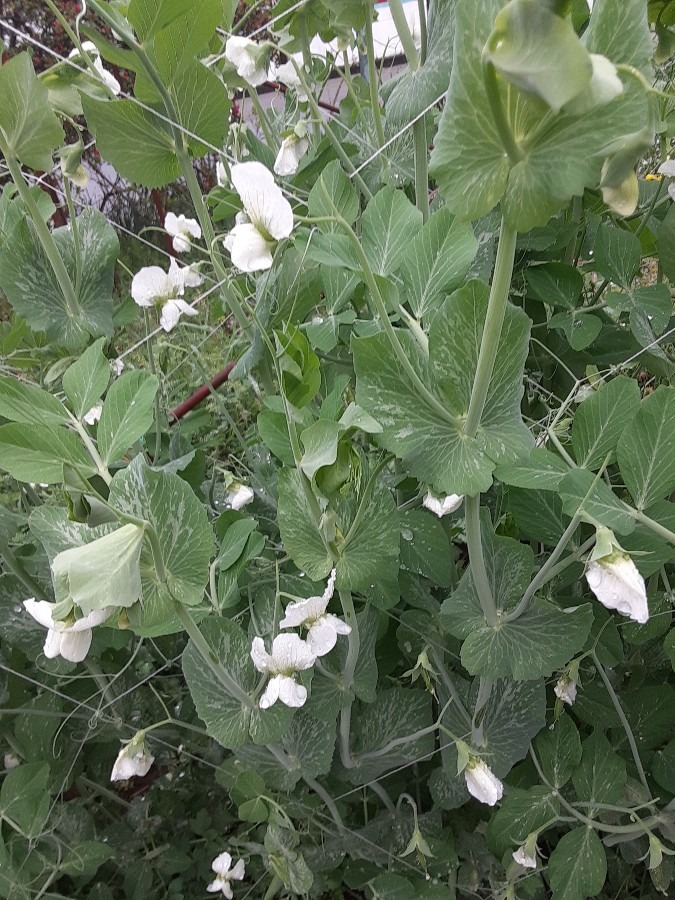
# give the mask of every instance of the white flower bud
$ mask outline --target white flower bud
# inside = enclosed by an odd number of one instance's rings
[[[473,757],[464,769],[464,774],[467,788],[470,794],[481,802],[493,806],[503,797],[503,784],[494,774],[483,760]]]

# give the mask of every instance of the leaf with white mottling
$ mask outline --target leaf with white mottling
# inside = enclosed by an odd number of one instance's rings
[[[374,272],[386,276],[398,270],[402,263],[402,257],[411,240],[421,229],[423,220],[421,212],[410,202],[404,192],[390,187],[385,187],[377,193],[369,203],[361,219],[362,232],[361,237],[364,252]]]

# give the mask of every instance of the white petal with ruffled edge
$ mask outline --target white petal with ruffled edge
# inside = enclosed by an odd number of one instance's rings
[[[503,784],[494,774],[483,760],[478,759],[469,763],[464,770],[465,781],[469,793],[481,802],[491,806],[495,805],[503,796]]]
[[[141,307],[151,307],[158,301],[169,297],[172,292],[172,283],[170,278],[164,270],[157,266],[142,267],[132,278],[131,295],[135,303]]]
[[[641,624],[645,624],[649,618],[646,590],[644,580],[629,556],[618,553],[608,557],[604,557],[589,563],[586,573],[587,582],[596,597],[606,608],[615,610]]]
[[[225,56],[236,69],[238,75],[254,88],[262,85],[267,79],[267,67],[264,61],[266,54],[261,54],[259,45],[248,38],[241,36],[232,36],[226,41],[225,50]]]
[[[193,316],[197,316],[197,310],[184,301],[179,299],[173,299],[168,301],[163,307],[160,319],[160,325],[166,332],[170,332],[176,325],[182,315]]]
[[[274,171],[277,175],[284,176],[289,176],[295,174],[298,169],[300,161],[307,151],[309,146],[309,141],[305,138],[298,138],[295,134],[283,139],[274,164]]]
[[[232,166],[231,175],[232,183],[240,197],[248,217],[260,232],[275,240],[279,240],[289,237],[293,229],[293,215],[291,206],[274,180],[272,173],[263,164],[253,161]]]
[[[273,256],[272,252],[274,245],[265,239],[253,224],[248,223],[235,225],[223,242],[226,249],[230,252],[233,265],[244,272],[252,272],[265,270],[271,268],[273,261]]]
[[[187,218],[182,214],[178,216],[171,212],[166,214],[164,225],[166,231],[173,239],[173,248],[177,253],[188,252],[191,248],[191,238],[201,239],[202,234],[201,229],[197,221],[191,218]]]

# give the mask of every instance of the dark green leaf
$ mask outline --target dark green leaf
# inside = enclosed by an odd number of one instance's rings
[[[675,487],[675,444],[671,438],[675,427],[675,388],[661,385],[643,401],[639,410],[620,438],[617,449],[617,457],[624,481],[629,490],[638,509],[643,509],[666,497]]]
[[[543,773],[556,790],[566,784],[581,761],[582,755],[581,743],[577,729],[571,717],[563,713],[549,728],[543,730],[535,739],[535,748]]]
[[[572,444],[578,465],[594,471],[603,463],[608,454],[615,450],[620,437],[632,421],[640,406],[640,391],[636,381],[620,374],[584,400],[579,406],[575,414],[572,432]]]
[[[607,872],[607,863],[604,849],[600,840],[593,828],[581,826],[564,834],[557,844],[550,857],[548,866],[550,884],[553,891],[553,900],[583,900],[587,897],[597,897],[603,886]]]

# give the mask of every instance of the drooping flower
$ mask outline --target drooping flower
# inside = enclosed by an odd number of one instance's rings
[[[229,853],[224,852],[215,858],[212,864],[212,870],[217,874],[215,880],[208,885],[206,890],[212,893],[221,892],[228,900],[232,900],[233,896],[231,881],[242,881],[245,875],[245,862],[240,859],[232,868],[232,858]]]
[[[83,420],[86,424],[90,425],[94,425],[99,421],[102,411],[102,404],[97,404],[89,409],[89,411],[83,416]]]
[[[193,266],[180,266],[172,257],[168,273],[158,266],[143,267],[132,278],[131,296],[138,306],[146,308],[161,304],[163,307],[160,322],[163,329],[168,332],[177,324],[181,314],[193,316],[198,313],[194,308],[180,299],[185,294],[185,289],[199,286],[204,279]]]
[[[259,162],[247,162],[234,165],[231,170],[231,181],[242,201],[244,212],[237,214],[235,226],[224,240],[224,246],[230,252],[233,265],[245,272],[251,272],[270,268],[273,261],[272,252],[277,241],[289,237],[293,228],[293,215],[291,206],[274,180],[272,173]]]
[[[263,84],[267,79],[267,66],[269,55],[269,48],[243,36],[232,36],[226,41],[225,50],[225,55],[228,60],[236,69],[238,75],[254,88]]]
[[[423,506],[431,511],[440,518],[457,510],[462,504],[464,499],[463,495],[452,494],[443,497],[439,497],[429,490],[426,494],[423,500]]]
[[[565,111],[573,115],[582,115],[597,107],[605,105],[624,92],[624,86],[619,76],[615,65],[603,55],[597,54],[589,54],[592,66],[592,74],[590,82],[585,89],[565,106]]]
[[[103,81],[114,95],[119,95],[121,91],[121,87],[117,79],[108,71],[104,68],[99,51],[95,44],[91,41],[85,41],[82,45],[82,50],[90,56],[95,69]],[[73,59],[81,56],[80,52],[78,48],[74,48],[69,54],[69,58]]]
[[[610,529],[601,526],[596,529],[596,543],[586,570],[586,578],[589,586],[597,598],[606,608],[614,610],[644,625],[649,620],[649,613],[645,583],[629,554],[624,552]]]
[[[228,508],[235,510],[239,510],[253,501],[255,495],[253,489],[243,484],[233,483],[229,489],[225,501]]]
[[[290,61],[278,66],[273,63],[270,69],[269,80],[279,82],[295,90],[297,97],[300,102],[306,102],[308,98],[307,94],[298,75],[293,62]],[[301,57],[297,64],[302,65]]]
[[[490,806],[494,806],[503,796],[503,785],[483,760],[472,756],[464,770],[466,785],[469,792],[473,797]]]
[[[117,607],[109,606],[95,610],[85,617],[78,619],[72,617],[65,621],[54,620],[52,614],[57,605],[44,601],[38,601],[30,597],[23,604],[28,613],[40,624],[48,629],[43,651],[46,658],[53,659],[60,655],[65,659],[75,663],[83,661],[89,652],[92,640],[92,629],[106,621]]]
[[[536,833],[531,833],[523,844],[516,849],[512,854],[514,861],[525,868],[529,868],[536,869],[537,865],[536,852]]]
[[[279,624],[280,628],[306,627],[308,631],[306,641],[313,654],[317,657],[323,656],[330,652],[336,644],[338,635],[348,635],[351,631],[351,627],[334,614],[326,613],[327,606],[334,593],[336,570],[333,568],[323,595],[292,602],[287,606],[284,617]]]
[[[265,649],[263,640],[260,636],[253,639],[250,655],[257,671],[271,675],[264,692],[261,697],[259,703],[261,709],[268,709],[278,700],[290,707],[297,708],[303,706],[307,698],[307,689],[302,685],[297,683],[294,677],[297,672],[307,670],[313,666],[316,658],[307,643],[295,634],[284,634],[276,636],[273,642],[271,655]]]
[[[274,164],[274,171],[277,175],[284,176],[294,175],[298,169],[300,161],[307,151],[309,146],[309,142],[306,136],[299,136],[295,133],[284,138],[282,142]]]
[[[554,688],[555,695],[564,703],[568,705],[573,705],[576,699],[577,689],[577,683],[567,675],[563,675],[558,680]]]
[[[173,239],[173,248],[178,253],[188,252],[191,248],[191,238],[201,239],[202,234],[201,229],[197,221],[192,218],[187,218],[182,214],[178,216],[171,212],[168,212],[165,217],[164,226],[165,230]]]
[[[136,734],[132,740],[125,744],[119,752],[112,769],[110,778],[111,782],[128,780],[136,776],[145,776],[151,768],[155,758],[145,749],[145,732],[141,731]]]

